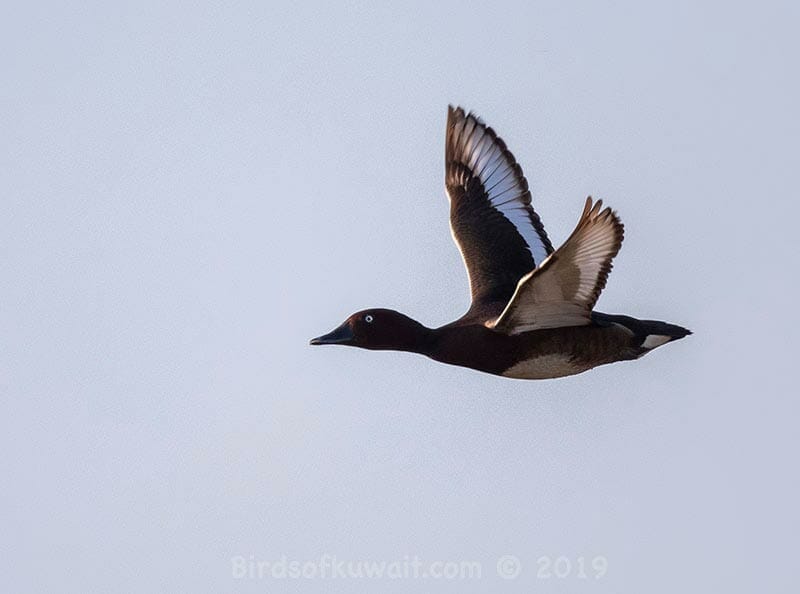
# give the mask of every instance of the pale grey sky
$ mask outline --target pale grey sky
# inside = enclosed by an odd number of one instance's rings
[[[425,591],[474,592],[787,592],[796,589],[798,515],[798,400],[789,380],[796,356],[798,113],[798,8],[786,3],[639,2],[476,4],[426,2],[415,6],[146,3],[6,5],[0,15],[3,85],[0,115],[1,250],[0,438],[2,442],[2,591],[238,592]],[[449,232],[443,181],[444,126],[448,102],[474,110],[498,131],[521,162],[553,244],[567,238],[589,193],[619,210],[627,236],[598,309],[682,323],[696,334],[639,360],[555,381],[513,381],[441,365],[414,355],[307,346],[307,341],[365,306],[392,306],[433,327],[458,317],[468,305],[467,279]],[[231,559],[317,561],[325,553],[344,560],[478,561],[481,579],[235,579]],[[541,557],[564,556],[573,568],[565,578],[537,576]],[[609,571],[600,579],[577,577],[576,564],[605,556]],[[515,580],[497,577],[497,558],[514,555],[522,568]]]

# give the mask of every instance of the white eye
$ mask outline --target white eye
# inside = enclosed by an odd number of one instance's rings
[[[372,315],[368,314],[364,317],[364,320],[368,323],[372,323],[374,319]]]

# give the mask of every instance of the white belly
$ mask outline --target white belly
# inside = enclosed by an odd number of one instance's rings
[[[583,372],[590,368],[590,366],[580,365],[576,365],[571,361],[569,356],[561,354],[548,354],[535,357],[518,363],[503,372],[502,375],[506,377],[521,379],[543,379],[563,377]]]

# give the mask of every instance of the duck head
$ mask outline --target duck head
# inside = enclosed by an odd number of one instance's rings
[[[327,334],[311,339],[310,345],[343,345],[375,350],[399,350],[426,353],[432,336],[431,330],[405,315],[390,309],[369,309],[352,314],[339,326]]]

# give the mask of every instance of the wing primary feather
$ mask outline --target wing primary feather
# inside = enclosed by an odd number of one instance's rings
[[[539,265],[554,249],[537,214],[532,207],[528,182],[513,155],[496,132],[473,113],[451,105],[448,109],[447,136],[445,143],[446,173],[446,186],[451,205],[451,230],[468,272],[474,308],[488,303],[505,305],[513,293],[519,279]]]

